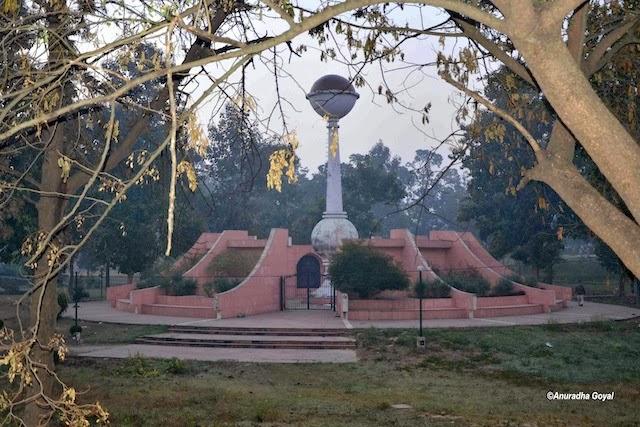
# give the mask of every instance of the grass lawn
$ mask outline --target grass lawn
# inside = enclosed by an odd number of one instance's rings
[[[559,325],[451,330],[431,330],[427,331],[428,351],[422,355],[414,350],[415,332],[403,330],[357,330],[360,362],[353,364],[257,364],[220,362],[216,363],[164,361],[135,358],[124,360],[70,359],[59,368],[63,378],[78,389],[86,391],[81,400],[100,400],[112,413],[112,425],[131,426],[303,425],[308,426],[456,426],[637,425],[640,418],[640,322],[608,322],[580,325]],[[606,402],[580,401],[547,401],[546,394],[549,390],[563,392],[615,392],[615,400]],[[392,404],[409,404],[412,409],[394,409]],[[104,335],[113,326],[96,325]],[[138,332],[127,332],[120,336],[134,335]]]

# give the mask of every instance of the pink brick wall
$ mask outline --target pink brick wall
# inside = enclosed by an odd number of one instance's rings
[[[561,300],[566,302],[571,300],[573,295],[573,291],[571,287],[554,285],[544,283],[540,283],[540,288],[546,289],[553,290],[555,294],[556,300]]]
[[[213,303],[214,299],[212,298],[195,295],[179,296],[158,295],[155,300],[155,304],[186,306],[199,307],[197,306],[206,307],[213,307]]]
[[[134,307],[136,313],[141,313],[141,306],[147,304],[154,304],[157,296],[164,292],[157,286],[153,287],[141,289],[137,289],[130,292],[129,297],[131,305]]]
[[[197,240],[188,251],[175,262],[174,267],[179,270],[184,263],[191,263],[193,266],[193,260],[202,257],[213,245],[219,237],[220,233],[202,233]]]
[[[220,317],[224,318],[271,312],[280,310],[280,276],[286,275],[287,268],[290,263],[288,259],[288,231],[284,229],[272,229],[264,251],[255,268],[243,282],[233,289],[216,295],[218,303],[218,310]]]
[[[520,295],[516,296],[508,296],[486,297],[477,297],[477,308],[493,307],[498,306],[518,305],[522,305],[529,304],[528,297],[527,295]]]
[[[112,307],[116,307],[117,300],[122,299],[128,299],[131,291],[135,289],[135,284],[126,284],[125,285],[115,286],[108,287],[106,291],[106,300],[110,303]]]
[[[207,272],[207,268],[213,259],[221,253],[227,248],[228,242],[232,240],[236,241],[238,240],[249,239],[248,232],[244,230],[226,230],[221,233],[208,251],[196,264],[183,275],[185,277],[194,279],[200,286],[212,279],[212,276]]]

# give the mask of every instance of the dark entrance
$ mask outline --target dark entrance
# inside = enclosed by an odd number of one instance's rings
[[[282,277],[281,282],[281,307],[283,310],[308,309],[318,309],[333,310],[335,307],[335,293],[332,287],[322,284],[325,280],[325,276],[321,274],[321,268],[320,261],[315,255],[305,255],[298,262],[296,268],[296,274],[290,276]]]
[[[296,271],[296,288],[319,288],[321,285],[321,281],[320,262],[314,255],[305,255],[298,261]]]

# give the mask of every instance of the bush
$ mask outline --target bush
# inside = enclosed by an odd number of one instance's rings
[[[488,292],[490,288],[490,284],[482,277],[476,274],[469,274],[451,273],[441,277],[446,283],[459,290],[475,294],[478,296],[485,296]]]
[[[339,291],[362,298],[370,297],[383,290],[402,290],[408,288],[409,280],[406,274],[400,267],[396,265],[391,257],[367,246],[351,242],[343,245],[341,250],[332,257],[329,270],[334,287]]]
[[[68,307],[69,303],[68,297],[67,297],[66,293],[59,293],[57,298],[57,302],[59,307],[59,310],[57,315],[57,319],[60,319],[61,315],[65,312]]]
[[[525,285],[536,288],[538,287],[538,282],[536,278],[532,276],[523,276],[515,274],[514,274],[507,277],[508,280]]]
[[[207,273],[213,276],[232,277],[245,277],[249,275],[257,263],[262,253],[262,249],[227,249],[213,259],[206,269]]]
[[[166,291],[167,295],[176,296],[195,295],[197,284],[194,280],[182,277],[182,268],[178,269],[174,269],[175,261],[169,257],[164,257],[156,260],[150,269],[146,270],[141,275],[141,280],[136,286],[137,289],[141,289],[158,286]]]
[[[204,286],[204,290],[208,297],[213,297],[217,293],[225,292],[234,288],[240,284],[243,279],[235,278],[220,277],[215,279],[211,282],[206,283]]]
[[[423,294],[423,298],[449,298],[451,290],[449,286],[441,280],[437,280],[431,283],[423,282],[424,290]],[[416,297],[419,297],[419,281],[416,285],[415,291]]]
[[[69,331],[71,335],[75,335],[77,333],[81,333],[82,331],[82,327],[79,325],[75,325],[75,324],[70,327]]]
[[[523,295],[524,293],[523,291],[515,290],[514,289],[512,281],[508,279],[502,278],[491,290],[490,296],[506,296]]]
[[[163,280],[159,286],[166,291],[167,295],[176,296],[195,295],[197,287],[196,281],[181,276],[177,273],[167,280]]]
[[[449,298],[451,290],[449,286],[441,280],[437,280],[431,283],[417,281],[414,290],[415,297],[420,298],[422,295],[422,298]]]

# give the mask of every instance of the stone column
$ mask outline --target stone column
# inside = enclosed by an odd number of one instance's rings
[[[327,151],[328,155],[327,168],[326,203],[326,209],[323,216],[347,216],[343,209],[342,189],[341,180],[341,170],[338,133],[339,126],[337,119],[329,119],[327,124],[328,134],[328,140]],[[333,153],[331,148],[333,144],[334,138],[338,138],[335,145],[335,153]]]

